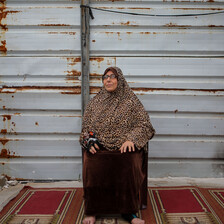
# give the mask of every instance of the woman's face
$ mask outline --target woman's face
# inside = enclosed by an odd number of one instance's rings
[[[103,83],[105,88],[108,92],[112,92],[116,90],[118,82],[117,78],[115,77],[116,78],[111,78],[111,75],[115,74],[113,72],[109,70],[105,75],[106,76],[110,76],[108,77],[104,79],[103,78]]]

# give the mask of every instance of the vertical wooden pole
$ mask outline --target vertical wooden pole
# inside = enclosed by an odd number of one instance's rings
[[[82,80],[81,89],[82,112],[82,116],[84,113],[84,111],[89,100],[89,75],[89,47],[90,31],[89,18],[90,20],[89,9],[90,8],[82,7],[81,10],[81,62],[82,66],[81,75]],[[89,0],[81,0],[81,4],[84,5],[89,5]]]

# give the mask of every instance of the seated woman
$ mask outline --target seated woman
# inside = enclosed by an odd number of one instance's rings
[[[145,221],[136,216],[137,211],[146,207],[147,199],[147,163],[148,159],[147,144],[150,139],[154,136],[155,130],[152,125],[149,117],[142,104],[128,85],[121,71],[118,67],[110,67],[106,69],[102,78],[103,86],[101,90],[89,103],[86,108],[83,119],[82,128],[82,132],[80,138],[80,142],[83,148],[83,181],[84,189],[85,217],[82,224],[94,224],[96,220],[96,215],[107,214],[121,214],[123,218],[133,224],[141,224]]]

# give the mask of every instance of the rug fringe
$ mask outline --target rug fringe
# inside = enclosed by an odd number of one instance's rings
[[[208,213],[207,211],[207,215],[208,215],[210,219],[213,224],[219,224],[219,223],[212,213]]]
[[[57,215],[54,215],[51,222],[49,223],[53,224],[57,224],[58,221],[60,217],[60,214],[55,214]]]
[[[169,223],[169,222],[166,216],[166,213],[161,213],[160,216],[161,214],[162,223]]]
[[[15,214],[11,215],[9,215],[5,221],[4,220],[2,224],[8,224],[10,220],[11,221],[15,216]]]

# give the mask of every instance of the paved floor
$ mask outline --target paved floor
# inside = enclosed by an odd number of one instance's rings
[[[148,181],[148,186],[152,187],[167,186],[195,186],[209,188],[216,187],[220,188],[224,188],[224,178],[187,178],[181,177],[179,178],[169,177],[167,178],[149,178]],[[41,188],[68,187],[82,187],[82,182],[76,181],[60,181],[56,182],[20,182],[15,186],[10,186],[7,188],[3,188],[0,192],[0,212],[6,204],[19,193],[21,189],[25,186],[30,186],[36,188],[43,187]]]

